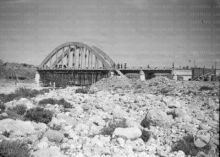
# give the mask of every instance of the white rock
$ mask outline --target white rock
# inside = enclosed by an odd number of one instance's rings
[[[113,137],[117,136],[122,137],[124,137],[128,139],[135,139],[140,137],[142,133],[140,129],[138,128],[132,127],[134,128],[116,128],[113,133]]]
[[[179,150],[176,155],[176,157],[185,157],[185,153],[183,151]]]

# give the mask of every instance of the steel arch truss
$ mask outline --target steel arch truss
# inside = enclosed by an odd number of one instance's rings
[[[96,47],[95,46],[91,47],[85,44],[78,42],[69,42],[61,45],[54,49],[43,61],[40,66],[41,68],[52,69],[103,69],[111,69],[115,67],[115,64],[113,60],[105,53],[101,50]]]

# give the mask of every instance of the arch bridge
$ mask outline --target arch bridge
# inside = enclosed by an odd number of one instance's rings
[[[70,43],[65,43],[59,46],[52,51],[43,61],[40,66],[40,68],[47,69],[106,69],[108,70],[113,68],[115,64],[113,60],[105,53],[96,47],[94,46],[91,47],[85,44],[78,42],[68,42]]]
[[[55,83],[56,86],[77,85],[90,85],[99,80],[103,78],[109,77],[111,71],[117,73],[121,75],[128,73],[139,73],[140,69],[120,69],[116,68],[115,62],[104,52],[98,48],[94,46],[89,46],[83,43],[79,42],[68,42],[61,45],[57,47],[43,60],[38,69],[38,73],[40,74],[40,79],[43,85],[46,86],[51,85]],[[143,70],[146,74],[150,73],[154,73],[157,71]],[[162,71],[166,72],[170,73],[170,71]]]

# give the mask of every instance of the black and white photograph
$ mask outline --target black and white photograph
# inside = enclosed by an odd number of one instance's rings
[[[0,157],[219,157],[219,117],[220,95],[220,0],[0,0]]]

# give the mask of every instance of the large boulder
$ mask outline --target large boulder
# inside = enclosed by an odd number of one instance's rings
[[[113,137],[123,137],[127,139],[135,139],[139,138],[142,134],[141,130],[138,128],[133,127],[131,128],[116,128],[113,133]]]
[[[10,133],[10,136],[24,136],[29,135],[35,133],[35,128],[33,124],[31,123],[33,122],[27,121],[15,120],[9,119],[5,119],[0,121],[0,133],[2,133],[6,131]]]
[[[171,115],[166,115],[168,114],[160,109],[153,108],[155,109],[150,109],[149,111],[143,120],[142,119],[141,125],[146,128],[149,128],[150,125],[152,125],[165,126],[163,127],[167,126],[169,127],[172,123],[173,125],[174,120],[173,120]]]

